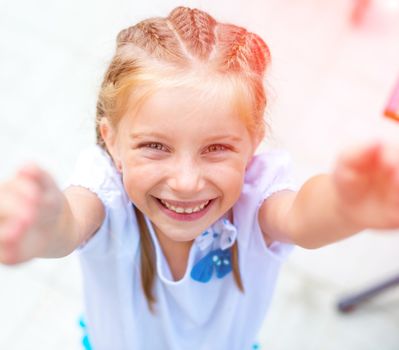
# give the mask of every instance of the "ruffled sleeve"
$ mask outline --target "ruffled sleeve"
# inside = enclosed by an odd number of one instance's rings
[[[129,220],[132,220],[132,206],[124,190],[121,177],[114,166],[111,158],[103,149],[98,146],[92,146],[83,151],[79,156],[72,174],[70,178],[64,187],[77,186],[83,187],[97,195],[104,205],[105,213],[105,218],[100,228],[85,242],[78,247],[78,251],[82,253],[95,254],[106,254],[115,252],[122,247],[121,236],[124,228]]]
[[[260,204],[271,195],[282,190],[289,190],[296,191],[298,187],[296,184],[293,176],[292,161],[291,157],[288,152],[281,150],[272,150],[262,154],[254,156],[248,167],[245,177],[245,184],[247,187],[256,188],[258,193],[257,197]]]
[[[244,249],[249,245],[258,249],[261,254],[268,254],[280,260],[286,257],[288,253],[292,250],[293,245],[281,242],[274,241],[271,245],[267,246],[264,240],[259,224],[258,215],[259,209],[263,202],[273,194],[280,191],[285,190],[296,191],[298,187],[293,175],[292,161],[288,152],[281,150],[270,150],[270,151],[254,156],[247,168],[244,183],[243,192],[237,205],[237,210],[240,226],[244,226],[244,231],[252,231],[251,235],[243,235],[239,238]]]
[[[116,192],[119,192],[121,181],[109,155],[104,150],[97,146],[92,146],[81,152],[78,158],[73,172],[68,181],[67,186],[80,186],[86,188],[97,195],[101,199],[104,204],[109,204]]]

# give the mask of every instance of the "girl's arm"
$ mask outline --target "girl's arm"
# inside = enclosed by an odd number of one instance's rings
[[[70,253],[81,243],[92,235],[100,226],[105,216],[103,205],[97,196],[84,188],[76,187],[71,187],[62,194],[50,175],[36,166],[32,165],[23,167],[13,179],[0,185],[0,262],[7,264],[17,264],[38,257],[53,258],[66,256]]]
[[[320,175],[313,177],[305,183],[297,193],[286,191],[279,192],[267,199],[260,208],[259,217],[260,226],[265,236],[266,242],[277,240],[291,242],[306,248],[316,248],[350,236],[366,228],[385,229],[399,228],[399,150],[397,146],[374,143],[348,151],[340,156],[333,174]]]

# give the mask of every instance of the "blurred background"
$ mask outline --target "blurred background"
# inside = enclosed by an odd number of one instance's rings
[[[10,176],[27,160],[35,161],[54,174],[60,186],[67,180],[79,151],[94,142],[94,116],[97,91],[107,64],[113,54],[115,38],[119,30],[147,17],[164,16],[176,5],[194,6],[208,11],[219,20],[239,24],[261,35],[271,48],[273,61],[267,80],[269,99],[267,121],[271,128],[264,147],[286,148],[293,156],[298,185],[314,174],[332,170],[340,151],[359,142],[378,138],[398,143],[399,124],[381,116],[399,76],[399,0],[253,0],[195,1],[151,0],[144,2],[121,0],[66,0],[0,0],[0,182]],[[366,231],[354,237],[318,250],[296,249],[283,268],[271,311],[259,335],[267,350],[330,350],[334,349],[399,350],[399,288],[393,288],[368,302],[352,313],[344,315],[336,312],[336,302],[342,296],[362,289],[399,273],[399,232]],[[77,320],[82,310],[82,293],[79,267],[76,256],[72,254],[66,258],[54,260],[38,259],[19,266],[0,266],[0,349],[15,350],[39,349],[64,350],[80,348],[80,331]]]

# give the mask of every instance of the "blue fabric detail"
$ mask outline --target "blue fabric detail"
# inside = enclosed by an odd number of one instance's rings
[[[80,316],[79,321],[79,326],[84,329],[86,328],[86,324],[82,316],[81,318]]]
[[[92,348],[88,337],[87,330],[87,326],[85,322],[83,317],[81,316],[79,319],[79,326],[82,328],[83,334],[81,342],[84,350],[92,350]]]
[[[92,350],[92,348],[87,335],[84,335],[82,339],[82,343],[84,350]]]
[[[214,254],[210,252],[196,263],[193,267],[191,271],[191,277],[195,280],[201,282],[206,283],[211,279],[213,271],[213,263],[212,258]]]
[[[219,262],[215,265],[216,270],[216,274],[218,278],[222,278],[230,272],[232,271],[231,260],[231,249],[225,250],[224,251],[219,249]]]
[[[225,250],[231,247],[236,239],[237,235],[237,231],[236,227],[227,220],[222,218],[216,222],[210,227],[195,239],[195,243],[201,251],[208,251],[209,248],[213,249],[220,248],[223,250]]]
[[[214,270],[216,270],[216,275],[218,278],[222,278],[232,271],[231,260],[231,249],[224,250],[216,249],[211,251],[197,262],[193,267],[191,271],[191,278],[199,282],[205,283],[209,282],[212,276]]]

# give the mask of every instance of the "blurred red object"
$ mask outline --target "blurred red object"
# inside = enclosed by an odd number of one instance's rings
[[[361,23],[367,12],[371,4],[371,0],[354,0],[354,5],[351,16],[351,22],[356,25]]]
[[[385,108],[384,113],[385,116],[393,119],[399,122],[399,79],[398,79],[394,88],[391,96]]]
[[[351,21],[354,26],[360,26],[366,24],[367,22],[380,21],[397,21],[399,17],[399,0],[353,0],[353,5],[351,15]]]

